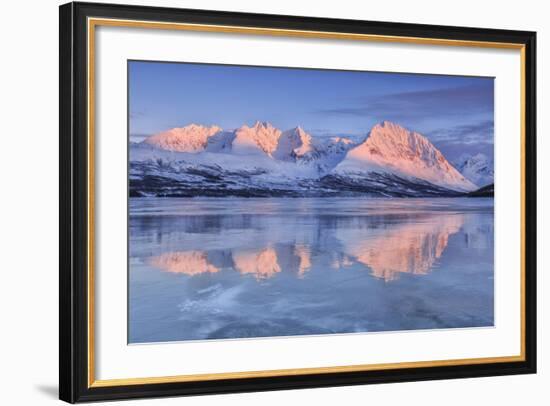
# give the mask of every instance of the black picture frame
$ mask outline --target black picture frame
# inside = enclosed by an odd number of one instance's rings
[[[228,393],[380,383],[536,373],[536,86],[536,32],[333,19],[151,7],[85,3],[76,2],[60,6],[60,32],[59,36],[60,62],[60,99],[59,112],[60,134],[60,209],[59,330],[59,398],[68,402],[75,402],[169,396]],[[524,360],[511,362],[475,363],[468,365],[451,365],[345,372],[180,382],[153,383],[95,387],[90,385],[88,373],[89,365],[88,341],[89,337],[88,301],[89,289],[87,275],[88,259],[88,220],[87,213],[89,202],[87,167],[88,88],[87,83],[87,21],[89,17],[266,28],[420,38],[518,44],[524,48],[524,137],[525,159],[523,224],[525,229],[524,250]]]

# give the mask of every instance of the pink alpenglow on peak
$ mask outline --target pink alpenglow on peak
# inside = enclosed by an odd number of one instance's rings
[[[151,145],[161,149],[172,151],[180,152],[195,153],[204,151],[210,137],[222,131],[221,127],[213,126],[204,126],[195,124],[191,124],[184,127],[171,129],[151,136],[145,139],[143,143]]]
[[[468,180],[451,165],[442,154],[427,138],[416,132],[410,131],[394,123],[385,121],[374,126],[365,141],[349,151],[343,161],[335,167],[335,172],[341,174],[358,174],[371,172],[391,174],[409,179],[414,178],[426,181],[444,188],[460,191],[469,191],[476,190],[477,186]]]
[[[237,154],[264,153],[270,156],[274,153],[277,148],[280,137],[282,133],[279,129],[273,127],[270,123],[257,121],[251,128],[245,125],[235,131],[235,137],[232,144],[232,151]]]
[[[353,144],[353,140],[344,137],[334,136],[336,137],[331,137],[331,139],[332,143],[337,144],[341,144],[348,145]]]

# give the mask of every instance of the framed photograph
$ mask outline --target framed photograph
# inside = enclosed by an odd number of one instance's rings
[[[536,291],[535,32],[531,32],[69,2],[60,7],[60,399],[70,402],[299,388],[529,373],[536,372]]]

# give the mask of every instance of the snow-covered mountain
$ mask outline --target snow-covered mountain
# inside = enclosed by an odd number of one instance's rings
[[[281,136],[282,132],[267,122],[262,122],[258,121],[251,127],[244,125],[235,131],[235,137],[232,143],[232,149],[233,153],[242,154],[251,154],[264,153],[271,157],[279,145],[279,139]]]
[[[233,142],[235,138],[235,131],[224,131],[222,130],[210,136],[206,146],[205,151],[209,152],[220,153],[227,152],[231,151]]]
[[[357,143],[346,137],[315,138],[299,127],[283,131],[266,122],[257,122],[251,127],[245,125],[235,130],[223,131],[220,127],[192,125],[154,135],[137,144],[130,144],[130,192],[132,196],[160,195],[165,196],[228,196],[304,196],[368,194],[390,196],[454,196],[477,189],[476,185],[459,173],[425,137],[388,121],[374,126],[362,143]]]
[[[468,179],[481,187],[494,183],[494,162],[484,154],[479,153],[474,155],[463,155],[456,161],[454,165],[458,171],[459,171]]]
[[[278,139],[277,146],[273,154],[273,158],[288,161],[293,161],[312,153],[315,151],[313,144],[311,135],[307,133],[300,127],[296,127],[296,128],[283,132]]]
[[[446,188],[459,191],[471,191],[478,188],[475,184],[468,180],[453,167],[436,147],[426,138],[418,133],[410,131],[396,124],[386,121],[374,126],[364,142],[349,151],[343,161],[337,165],[334,171],[336,174],[354,176],[366,176],[370,173],[389,174],[413,180],[418,179]]]
[[[145,139],[143,142],[161,149],[172,151],[196,153],[202,151],[206,148],[209,138],[221,131],[221,128],[214,126],[209,127],[195,124],[191,124],[184,127],[171,129],[151,136]]]
[[[340,162],[348,151],[356,145],[356,142],[349,138],[336,136],[328,138],[312,139],[309,144],[307,152],[299,154],[297,157],[297,162],[310,162],[314,160],[321,161],[328,161],[323,163],[330,165],[330,170]]]

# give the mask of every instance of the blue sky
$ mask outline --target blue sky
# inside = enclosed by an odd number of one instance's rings
[[[193,123],[219,126],[225,129],[233,129],[245,124],[251,125],[257,120],[266,121],[283,130],[300,125],[314,136],[332,136],[336,135],[364,137],[376,122],[389,120],[426,135],[449,159],[455,160],[463,153],[481,152],[493,158],[493,111],[494,79],[490,78],[388,73],[255,67],[178,63],[129,61],[129,92],[130,136],[135,139],[168,129]]]

